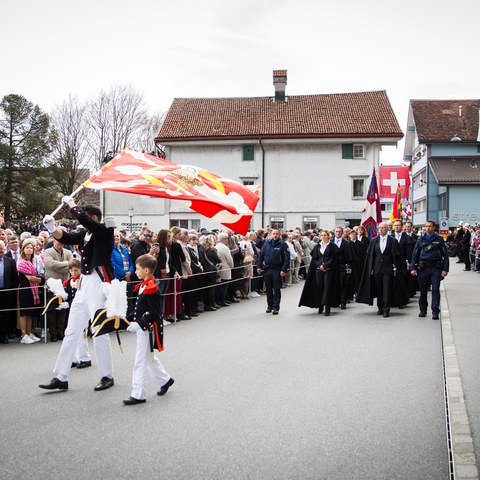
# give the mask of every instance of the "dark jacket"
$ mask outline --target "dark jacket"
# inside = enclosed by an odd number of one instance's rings
[[[4,277],[3,281],[4,285],[4,289],[10,291],[4,291],[0,290],[0,309],[5,308],[16,308],[17,291],[9,289],[16,289],[19,284],[19,278],[15,260],[5,254],[4,257]],[[4,319],[0,319],[1,322]]]
[[[97,267],[104,267],[106,274],[110,280],[114,278],[114,270],[111,261],[111,256],[114,244],[114,228],[107,228],[104,224],[95,222],[92,218],[85,213],[81,207],[75,206],[70,211],[84,228],[78,232],[70,233],[64,232],[59,241],[64,244],[69,245],[79,245],[79,251],[81,255],[81,270],[82,274],[87,275],[92,274]],[[92,234],[90,240],[86,241],[87,230]]]
[[[424,235],[417,240],[412,256],[410,264],[410,270],[417,270],[427,266],[434,267],[446,272],[449,272],[449,257],[447,248],[443,238],[436,233],[435,233],[430,237]]]
[[[286,273],[288,271],[290,262],[290,255],[289,250],[286,244],[283,240],[279,239],[277,240],[268,240],[264,243],[257,261],[257,268],[265,270],[269,269],[282,271]]]

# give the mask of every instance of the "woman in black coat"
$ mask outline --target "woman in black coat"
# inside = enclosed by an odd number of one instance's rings
[[[318,308],[319,315],[323,312],[325,316],[329,316],[331,307],[339,306],[340,302],[340,288],[337,253],[338,248],[334,243],[330,243],[330,233],[326,230],[322,230],[320,235],[321,237],[321,242],[315,246],[311,253],[311,260],[307,276],[300,299],[299,306],[307,306],[313,308]]]

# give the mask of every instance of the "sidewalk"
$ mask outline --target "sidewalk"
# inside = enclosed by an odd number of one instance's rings
[[[445,347],[447,356],[449,352],[448,348],[453,349],[452,362],[458,364],[458,373],[452,381],[448,380],[448,386],[458,401],[453,403],[452,417],[454,422],[461,428],[456,436],[454,428],[454,440],[453,447],[457,464],[463,463],[462,472],[455,478],[479,478],[472,461],[476,460],[476,465],[480,465],[480,379],[479,372],[480,362],[479,357],[480,333],[478,291],[480,287],[480,275],[474,272],[463,272],[464,265],[455,263],[456,257],[451,262],[449,275],[445,281],[442,302],[442,325],[444,332],[444,344],[448,343],[448,328],[450,323],[452,334],[452,345]],[[457,456],[465,452],[465,447],[469,443],[473,446],[474,457],[468,453],[463,459]],[[468,416],[468,424],[467,418],[455,417],[457,412],[463,408]],[[445,300],[448,305],[447,315],[444,315]]]

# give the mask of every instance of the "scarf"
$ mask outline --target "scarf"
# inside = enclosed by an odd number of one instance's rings
[[[18,272],[26,275],[39,276],[34,266],[29,260],[21,259],[18,265]],[[33,299],[33,304],[36,305],[40,304],[40,300],[38,284],[29,280],[30,288],[32,293]]]

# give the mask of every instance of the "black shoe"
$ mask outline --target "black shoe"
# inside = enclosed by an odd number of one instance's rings
[[[193,318],[185,314],[180,314],[182,315],[177,315],[177,320],[190,320]]]
[[[324,314],[324,316],[330,316],[330,308],[326,308]]]
[[[272,312],[273,315],[278,315],[279,313],[279,311],[274,309]]]
[[[322,314],[324,309],[324,308],[323,304],[322,306],[318,308],[318,314]]]
[[[228,300],[232,303],[240,303],[240,300],[234,297],[235,298],[233,298],[230,300]]]
[[[432,312],[432,320],[439,320],[439,312]]]
[[[377,312],[377,315],[383,315],[384,312],[382,308],[381,310],[380,307]]]
[[[266,311],[266,313],[271,313],[272,311],[272,309],[271,308],[267,308]]]
[[[94,388],[95,391],[99,391],[107,389],[113,386],[114,386],[114,378],[102,377],[100,381]]]
[[[463,263],[465,262],[459,261],[455,262],[458,264]]]
[[[128,399],[123,400],[123,404],[126,405],[134,405],[147,402],[146,401],[146,399],[137,399],[133,397],[130,396]]]
[[[198,317],[199,315],[199,313],[194,312],[187,314],[191,317]]]
[[[47,384],[43,384],[39,385],[40,388],[50,390],[57,390],[55,389],[62,390],[68,390],[68,381],[61,381],[57,378],[55,377]]]
[[[427,314],[426,311],[420,311],[418,316],[422,318],[425,317],[426,317]]]
[[[52,334],[51,337],[51,342],[57,342],[58,340],[58,338],[56,334]]]
[[[218,309],[212,306],[206,306],[204,309],[205,312],[210,311],[215,311]]]
[[[218,309],[222,308],[221,307],[221,305],[214,303],[213,306],[213,308]]]
[[[72,362],[71,367],[72,368],[76,368],[78,365],[78,363],[76,362]]]
[[[340,309],[344,310],[345,308],[346,310],[346,305],[345,304],[341,304],[340,307]]]
[[[163,396],[164,395],[168,392],[169,388],[173,385],[174,381],[173,377],[172,379],[171,377],[160,389],[157,393],[157,395]]]
[[[90,367],[92,366],[92,362],[90,361],[82,361],[77,364],[77,368],[80,369]]]
[[[8,344],[9,342],[8,338],[4,337],[5,338],[0,339],[0,344]]]
[[[471,271],[471,269],[470,268],[466,268],[462,271]]]
[[[225,302],[219,305],[222,307],[229,307],[230,305],[231,304]]]
[[[384,310],[383,315],[384,318],[386,318],[390,317],[389,310]]]

